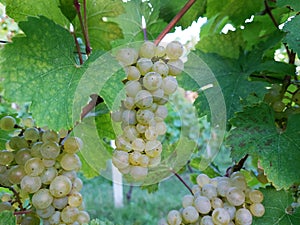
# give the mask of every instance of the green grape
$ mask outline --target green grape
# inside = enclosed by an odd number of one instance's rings
[[[217,208],[213,211],[212,216],[212,218],[213,222],[217,225],[227,225],[230,221],[230,216],[226,209],[222,208]]]
[[[169,68],[169,75],[176,76],[180,74],[181,74],[184,69],[184,64],[182,60],[180,59],[172,59],[168,61],[167,65]]]
[[[84,224],[89,223],[90,219],[90,217],[88,213],[84,211],[79,211],[77,218],[77,220],[80,224]]]
[[[48,167],[50,168],[46,168],[40,176],[41,180],[42,183],[47,185],[51,183],[51,182],[57,175],[57,170],[53,167]]]
[[[139,56],[143,58],[148,58],[150,59],[155,56],[156,46],[153,42],[149,41],[145,41],[142,45],[139,50]]]
[[[39,190],[42,184],[41,182],[41,178],[37,176],[30,176],[26,175],[26,177],[25,175],[21,181],[20,186],[22,190],[28,193],[34,193]]]
[[[53,167],[56,163],[56,160],[52,159],[42,159],[44,167],[49,168],[49,167]]]
[[[0,121],[0,129],[7,131],[9,131],[13,129],[14,129],[15,125],[16,125],[16,121],[15,118],[14,118],[10,116],[5,116],[1,118]]]
[[[63,175],[69,178],[71,181],[73,183],[77,177],[77,175],[76,171],[72,170],[68,171],[63,170],[60,174],[61,175]]]
[[[227,202],[224,202],[223,207],[228,212],[230,216],[230,219],[233,220],[235,216],[236,210],[235,206],[233,206]]]
[[[122,121],[124,124],[125,125],[133,125],[137,123],[136,118],[136,111],[132,110],[124,110],[124,112],[122,114]]]
[[[24,134],[24,138],[25,140],[34,142],[38,141],[40,137],[39,130],[35,128],[31,127],[33,128],[28,128],[25,130],[23,136]]]
[[[77,177],[77,179],[76,177],[72,184],[72,190],[78,191],[78,192],[82,189],[83,185],[83,183],[81,179]]]
[[[208,198],[209,199],[211,199],[217,197],[217,191],[216,187],[211,184],[205,184],[204,186],[203,184],[202,191],[202,195]]]
[[[134,101],[136,106],[142,109],[143,109],[147,108],[151,106],[153,102],[153,98],[151,93],[149,91],[145,90],[140,90],[136,95]]]
[[[24,171],[24,166],[20,165],[15,165],[17,166],[14,166],[9,169],[8,176],[8,180],[13,184],[20,184],[21,181],[26,174],[25,169]]]
[[[180,42],[176,41],[171,41],[173,42],[168,43],[166,47],[166,52],[167,56],[171,59],[177,59],[182,56],[183,52],[183,46]]]
[[[42,135],[42,141],[45,142],[51,141],[54,142],[59,142],[60,138],[59,134],[56,132],[51,130],[47,130],[43,132]]]
[[[145,75],[146,73],[150,72],[153,65],[153,63],[151,59],[145,58],[141,58],[138,60],[136,65],[139,70],[141,74],[141,75]]]
[[[127,96],[132,97],[134,98],[137,94],[138,92],[142,90],[142,85],[138,82],[140,81],[130,81],[128,82],[127,82],[125,86],[126,94]]]
[[[136,151],[142,152],[145,148],[145,141],[141,138],[137,138],[133,140],[132,145],[132,149]]]
[[[61,175],[56,177],[55,177],[50,184],[50,185],[49,189],[51,193],[54,197],[59,198],[63,197],[70,193],[72,187],[72,183],[70,179],[68,177]]]
[[[29,214],[25,214],[22,218],[22,220],[20,225],[40,225],[40,218],[35,214],[31,213]]]
[[[161,86],[162,82],[162,78],[160,74],[156,72],[151,71],[146,74],[145,75],[143,78],[143,85],[147,90],[152,91],[156,90]]]
[[[44,209],[38,209],[37,208],[36,213],[40,218],[45,219],[49,218],[51,216],[55,213],[55,209],[51,204],[50,206]]]
[[[176,210],[172,210],[168,213],[167,217],[167,221],[169,225],[180,225],[182,221],[182,218],[180,212]]]
[[[82,203],[82,196],[79,192],[75,191],[73,191],[68,197],[68,205],[70,205],[72,207],[79,207]]]
[[[14,159],[14,155],[13,152],[5,150],[1,150],[3,151],[0,151],[0,165],[10,165],[11,161],[12,163]]]
[[[12,185],[13,184],[9,181],[8,177],[10,176],[8,176],[9,170],[5,171],[4,173],[0,174],[0,184],[4,186],[7,186],[8,187]]]
[[[133,64],[136,63],[136,62],[138,58],[138,53],[135,49],[131,48],[124,48],[119,50],[116,55],[117,60],[124,66],[128,66]]]
[[[227,193],[226,196],[227,199],[229,203],[235,206],[239,206],[243,204],[245,201],[245,195],[243,191],[235,187],[230,187],[232,188],[229,188]]]
[[[264,215],[265,211],[265,210],[264,206],[260,203],[253,203],[255,204],[251,204],[250,207],[250,212],[251,212],[253,216],[258,217],[262,217]]]
[[[189,194],[184,196],[183,196],[182,200],[182,204],[183,208],[186,208],[188,206],[192,206],[194,201],[194,196]]]
[[[83,143],[81,139],[77,137],[70,137],[66,139],[63,145],[64,147],[64,152],[71,153],[75,153],[79,151],[83,146]]]
[[[176,78],[175,78],[171,76],[168,76],[163,79],[162,84],[161,86],[165,94],[170,95],[172,94],[177,90],[178,86],[178,82],[177,82]]]
[[[148,125],[150,121],[154,118],[154,113],[147,109],[142,109],[138,110],[136,114],[136,118],[138,122],[139,123],[144,125]]]
[[[55,159],[60,153],[60,145],[59,147],[58,143],[51,141],[46,141],[40,148],[40,152],[43,158],[48,159]]]
[[[203,217],[202,218],[200,224],[203,225],[215,225],[213,222],[212,217],[207,215]]]
[[[20,150],[15,153],[15,160],[17,164],[21,165],[25,165],[25,164],[28,160],[32,158],[31,152],[32,151],[27,148],[24,148]]]
[[[22,124],[26,127],[34,127],[35,123],[33,119],[31,117],[27,117],[27,118],[22,119]]]
[[[69,206],[68,206],[64,208],[61,213],[61,218],[63,222],[67,223],[71,223],[75,222],[79,213],[79,212],[78,208]]]
[[[28,148],[29,147],[27,141],[23,138],[25,137],[15,136],[11,138],[8,143],[11,149],[12,148],[14,150],[19,150],[24,148]]]
[[[53,197],[48,189],[41,189],[34,193],[32,197],[32,202],[33,206],[37,209],[45,209],[49,207],[52,203],[53,199]]]
[[[125,71],[127,75],[127,79],[130,80],[139,80],[141,76],[141,74],[139,70],[134,66],[129,66],[125,68]]]
[[[198,212],[195,208],[196,207],[191,206],[187,206],[187,207],[183,209],[182,214],[183,221],[187,223],[193,223],[197,221],[199,217],[199,213]]]
[[[60,221],[61,212],[59,211],[55,211],[54,214],[53,214],[47,219],[49,220],[49,224],[60,224],[61,219]]]
[[[63,155],[60,161],[60,164],[63,169],[69,171],[74,170],[79,171],[81,167],[81,162],[79,157],[75,154],[73,154],[67,153]]]
[[[251,225],[252,223],[252,216],[249,210],[244,208],[241,208],[236,211],[235,220],[236,225]]]
[[[169,73],[169,66],[165,63],[162,61],[158,61],[154,63],[152,69],[153,71],[158,73],[163,77],[167,76]]]
[[[157,157],[161,154],[162,150],[162,146],[161,142],[157,140],[152,140],[154,141],[147,141],[145,147],[145,151],[146,155],[153,158]]]
[[[158,45],[160,46],[156,46],[155,52],[155,56],[160,57],[161,57],[165,56],[166,52],[166,50],[164,46]]]
[[[32,158],[26,161],[25,166],[24,164],[25,171],[28,175],[35,176],[39,176],[43,172],[45,168],[43,162],[40,158],[35,158],[37,157],[33,158]]]
[[[43,142],[37,142],[33,144],[30,151],[31,155],[34,157],[42,158],[41,151],[40,153],[41,147],[43,144]]]
[[[210,212],[211,210],[211,203],[209,199],[207,197],[203,196],[197,196],[194,201],[194,205],[198,212],[202,214],[206,214]]]
[[[211,199],[211,205],[213,209],[219,208],[223,208],[223,202],[221,198],[215,197]]]
[[[248,196],[251,202],[256,203],[260,203],[262,202],[264,197],[262,192],[258,190],[250,190],[252,191],[248,192]]]
[[[68,202],[68,197],[66,196],[64,197],[58,198],[54,198],[53,201],[53,203],[52,203],[55,208],[59,210],[61,210],[67,206]]]

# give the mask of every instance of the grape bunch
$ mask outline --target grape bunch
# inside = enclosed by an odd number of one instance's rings
[[[157,223],[160,225],[181,225],[185,224],[202,225],[251,225],[252,223],[253,216],[257,217],[261,217],[264,215],[265,209],[262,203],[264,196],[259,190],[253,190],[248,187],[244,175],[240,172],[235,172],[229,177],[220,177],[210,178],[204,174],[199,174],[197,177],[197,184],[192,187],[193,194],[185,195],[182,199],[182,208],[179,210],[172,210],[168,213],[167,218],[163,218]]]
[[[17,136],[13,136],[8,142],[5,150],[0,150],[0,185],[14,191],[14,195],[6,194],[1,197],[0,210],[13,210],[18,211],[17,216],[18,224],[24,225],[28,224],[33,225],[39,225],[42,218],[44,225],[51,224],[66,224],[79,225],[88,223],[90,219],[89,214],[85,211],[82,196],[80,192],[83,185],[82,180],[77,176],[77,172],[81,167],[81,161],[77,154],[82,146],[82,141],[76,137],[67,136],[67,131],[65,134],[33,127],[28,127],[21,130]],[[8,117],[3,117],[0,123],[3,130],[2,123],[12,127],[11,120],[5,121]]]
[[[160,163],[161,159],[162,145],[158,138],[166,133],[167,127],[164,121],[169,111],[165,105],[168,101],[170,95],[174,93],[177,89],[178,85],[176,78],[182,71],[184,66],[183,62],[180,58],[183,53],[183,47],[180,42],[176,41],[171,42],[165,47],[156,45],[149,41],[145,41],[138,51],[133,48],[124,48],[118,51],[115,58],[121,63],[127,75],[127,79],[125,81],[126,99],[122,101],[120,109],[112,114],[113,121],[121,123],[123,133],[116,138],[116,148],[113,154],[112,161],[122,174],[130,174],[133,179],[138,180],[144,179],[148,173],[148,168],[154,167]]]

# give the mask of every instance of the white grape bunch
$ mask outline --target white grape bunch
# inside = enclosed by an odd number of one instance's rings
[[[115,142],[116,146],[112,159],[113,164],[118,168],[121,173],[130,175],[134,180],[142,180],[148,175],[148,168],[157,166],[161,160],[162,145],[158,138],[166,133],[167,127],[164,121],[168,113],[167,107],[165,105],[168,101],[169,97],[177,90],[178,84],[176,78],[182,71],[184,66],[180,58],[183,53],[183,47],[181,43],[177,41],[170,42],[166,47],[156,45],[149,41],[145,41],[138,50],[131,48],[126,48],[119,50],[116,54],[116,58],[124,68],[127,75],[125,82],[126,97],[118,111],[112,113],[111,117],[113,121],[121,123],[123,133],[117,137]]]
[[[265,214],[265,209],[262,203],[264,197],[261,191],[250,189],[247,184],[243,173],[239,172],[235,172],[229,177],[220,177],[210,178],[204,174],[199,174],[196,179],[197,184],[192,187],[193,194],[185,195],[182,199],[182,207],[178,210],[171,210],[166,217],[159,220],[158,225],[173,225],[177,224],[184,225],[190,224],[197,225],[251,225],[254,217],[261,217]]]
[[[17,136],[13,136],[6,144],[6,149],[0,150],[0,185],[20,192],[17,197],[16,195],[4,194],[1,199],[0,206],[0,211],[5,210],[19,211],[17,217],[18,224],[24,224],[39,225],[41,219],[44,225],[51,224],[87,224],[90,220],[89,214],[85,211],[81,191],[83,184],[81,179],[76,176],[81,167],[81,162],[77,154],[82,147],[82,141],[77,137],[67,136],[51,130],[44,129],[33,127],[28,127],[16,130]],[[12,130],[15,126],[15,120],[8,116],[2,118],[1,130]],[[23,215],[22,211],[27,211]]]

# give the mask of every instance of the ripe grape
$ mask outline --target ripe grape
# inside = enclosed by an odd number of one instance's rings
[[[77,137],[70,137],[66,139],[63,145],[64,147],[64,152],[71,153],[75,153],[77,152],[82,148],[83,144],[81,139]]]
[[[14,156],[13,152],[5,150],[1,150],[3,151],[0,151],[0,165],[8,165],[14,160]]]
[[[53,198],[53,197],[48,189],[39,189],[32,197],[32,202],[33,206],[37,209],[43,209],[47,208],[52,204]]]
[[[168,213],[167,217],[167,221],[169,225],[180,225],[182,221],[182,218],[180,212],[176,210],[172,210]]]
[[[8,180],[13,184],[20,184],[21,181],[26,174],[24,167],[25,166],[20,165],[16,165],[14,166],[9,169],[8,176]]]
[[[24,139],[32,142],[36,142],[40,137],[40,134],[38,129],[33,127],[29,127],[31,128],[27,128],[24,132]]]
[[[16,123],[15,117],[14,119],[12,116],[5,116],[1,118],[0,121],[0,129],[7,131],[11,131],[10,130],[14,129],[14,127]]]
[[[230,216],[228,212],[227,213],[226,209],[222,208],[216,208],[212,213],[212,218],[213,222],[217,225],[221,225],[228,224],[230,220]]]
[[[182,214],[182,215],[184,222],[189,223],[193,223],[197,221],[199,217],[199,213],[198,212],[195,208],[196,207],[191,206],[187,206],[187,207],[183,209]]]
[[[251,204],[250,207],[250,212],[251,212],[253,216],[258,217],[262,217],[264,215],[265,211],[265,210],[264,206],[260,203],[253,203],[255,204]]]
[[[252,223],[252,216],[249,210],[244,208],[241,208],[237,210],[236,213],[235,217],[235,221],[237,225],[251,225]]]
[[[50,185],[49,189],[51,193],[54,197],[59,198],[66,196],[70,192],[72,187],[72,183],[70,179],[68,177],[61,175],[56,177],[55,177],[50,184]]]

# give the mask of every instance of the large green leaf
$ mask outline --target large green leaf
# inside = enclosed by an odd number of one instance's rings
[[[299,33],[300,19],[300,15],[296,16],[290,21],[286,23],[283,29],[287,34],[284,40],[292,50],[298,54],[299,57],[300,53],[300,48]]]
[[[151,0],[150,2],[137,0],[133,0],[125,3],[125,7],[126,13],[122,14],[116,18],[110,20],[119,24],[122,30],[124,35],[124,39],[116,41],[113,45],[118,45],[125,44],[136,41],[144,41],[144,34],[142,28],[142,16],[144,16],[146,24],[147,36],[148,40],[154,40],[164,28],[165,28],[166,24],[163,20],[159,18],[159,4],[160,0]]]
[[[277,0],[276,2],[278,7],[288,6],[292,8],[292,9],[296,11],[300,11],[300,1],[296,0]]]
[[[13,213],[13,211],[2,211],[4,212],[0,212],[0,224],[11,225],[15,225],[16,223],[16,218]]]
[[[36,18],[31,16],[27,22],[20,22],[20,26],[24,32],[26,36],[13,38],[13,44],[7,44],[1,53],[2,61],[0,72],[4,79],[5,97],[9,99],[13,102],[32,102],[30,109],[35,119],[38,126],[47,126],[52,129],[58,130],[62,128],[70,129],[75,122],[80,120],[80,116],[82,107],[87,104],[89,95],[99,93],[104,84],[109,81],[111,76],[120,69],[120,65],[116,62],[110,54],[101,55],[96,52],[90,58],[82,67],[75,64],[73,49],[74,49],[74,41],[69,32],[52,21],[44,17]],[[110,84],[114,90],[121,90],[123,87],[121,80],[119,82],[115,81]],[[114,95],[110,93],[102,93],[101,96],[105,102],[110,102]]]
[[[59,0],[47,1],[25,0],[4,0],[4,4],[6,5],[6,10],[7,14],[15,20],[18,21],[22,21],[26,20],[27,16],[37,16],[42,15],[51,19],[57,23],[61,24],[62,25],[66,25],[68,24],[68,20],[64,16],[60,10],[58,6],[60,5]]]
[[[260,218],[254,217],[253,223],[251,224],[256,225],[295,225],[299,224],[300,218],[300,209],[298,208],[295,212],[291,214],[287,213],[287,208],[292,204],[293,200],[293,198],[290,193],[283,191],[277,191],[273,188],[270,187],[265,189],[261,189],[259,190],[263,193],[264,197],[263,205],[265,206],[265,212],[264,216]]]
[[[92,48],[95,50],[101,50],[105,49],[106,50],[111,48],[110,41],[123,37],[122,31],[118,25],[110,20],[110,18],[113,18],[121,14],[124,10],[122,1],[118,0],[91,0],[87,2],[87,22],[89,39],[91,43]],[[82,36],[81,29],[79,22],[77,21],[75,26],[78,34]],[[83,15],[83,9],[82,13]]]
[[[265,104],[263,104],[252,107],[246,107],[243,112],[240,112],[230,121],[235,128],[231,130],[227,142],[232,148],[232,156],[236,161],[248,154],[258,157],[263,168],[269,180],[278,188],[289,188],[294,182],[300,182],[300,175],[298,171],[300,170],[300,164],[298,163],[300,158],[300,132],[299,128],[300,124],[300,115],[294,115],[289,117],[287,126],[285,131],[280,130],[276,127],[273,109]]]
[[[181,26],[183,27],[181,28],[185,28],[191,25],[193,21],[196,21],[199,17],[205,13],[206,5],[207,0],[196,0],[192,7],[188,10],[186,14],[180,19],[176,25]],[[184,6],[188,1],[165,1],[161,0],[160,2],[161,6],[160,15],[165,21],[170,22],[178,13]]]

